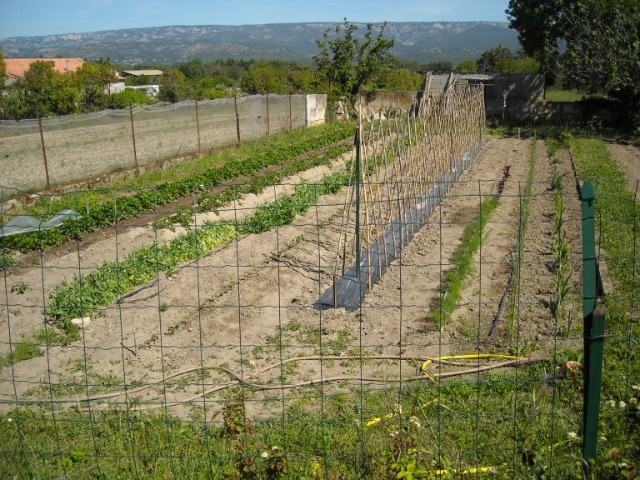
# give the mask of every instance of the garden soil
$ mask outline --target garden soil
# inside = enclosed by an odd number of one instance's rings
[[[247,235],[159,279],[134,295],[103,309],[82,332],[82,339],[66,346],[52,346],[44,355],[3,369],[0,396],[6,403],[16,399],[63,399],[71,406],[84,409],[87,396],[102,396],[103,403],[91,403],[91,408],[108,408],[108,403],[142,409],[166,408],[179,416],[210,415],[220,411],[224,402],[241,395],[248,400],[249,415],[267,414],[305,395],[321,400],[324,395],[402,382],[420,377],[420,358],[500,349],[514,333],[503,320],[489,346],[485,339],[512,270],[508,254],[516,245],[521,203],[519,192],[525,192],[532,140],[494,138],[489,142],[429,220],[369,293],[358,312],[319,308],[316,301],[332,284],[346,191],[324,197],[290,225],[257,235]],[[554,168],[540,141],[522,267],[519,342],[534,344],[556,328],[545,304],[553,288],[548,259],[552,245],[553,199],[549,190]],[[45,269],[35,265],[18,273],[29,286],[26,293],[9,301],[21,304],[2,318],[4,337],[10,325],[12,341],[42,328],[42,313],[30,305],[41,304],[52,285],[78,272],[79,265],[88,272],[104,260],[121,258],[136,247],[156,239],[166,241],[181,230],[153,230],[147,222],[75,252],[45,260]],[[489,222],[476,263],[459,308],[441,330],[434,319],[442,279],[461,240],[465,226],[477,216],[480,202],[494,195],[506,165],[511,169],[500,202]],[[258,205],[274,200],[286,190],[270,190],[259,196],[249,196],[220,213],[220,218],[239,218],[253,212]],[[284,182],[317,181],[331,169],[319,167]],[[368,357],[416,357],[413,362]],[[559,166],[569,182],[569,167],[564,160]],[[288,388],[298,384],[315,384],[314,389]],[[570,217],[576,215],[575,205],[566,208]],[[198,216],[197,224],[217,217]],[[335,162],[332,169],[343,168],[344,159]],[[429,373],[438,373],[437,364],[430,365]],[[294,357],[307,360],[280,363]],[[580,251],[571,246],[572,259]]]

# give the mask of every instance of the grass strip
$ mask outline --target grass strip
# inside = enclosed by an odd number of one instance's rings
[[[147,479],[173,477],[201,479],[214,478],[308,479],[335,478],[350,480],[365,478],[463,478],[452,475],[400,475],[416,467],[423,471],[481,466],[495,467],[495,471],[470,477],[483,479],[545,478],[544,473],[552,473],[554,478],[575,478],[576,456],[580,440],[566,435],[577,430],[578,425],[562,415],[555,419],[564,435],[560,441],[550,435],[549,420],[558,415],[548,397],[526,395],[529,384],[516,385],[509,376],[495,374],[486,382],[443,383],[436,391],[430,386],[405,386],[401,397],[394,387],[385,392],[364,390],[364,413],[357,395],[347,393],[322,396],[314,390],[287,403],[286,422],[254,419],[248,414],[240,397],[236,396],[224,404],[212,404],[213,415],[221,422],[209,422],[205,429],[201,419],[182,420],[170,415],[121,411],[93,412],[90,422],[87,415],[72,411],[56,414],[56,423],[46,411],[23,409],[0,416],[0,433],[5,461],[0,463],[0,476],[10,478],[55,478],[62,476]],[[533,379],[542,369],[541,365],[521,368],[521,376]],[[512,397],[518,397],[518,422],[505,421],[513,415]],[[488,423],[492,418],[491,428],[478,428],[477,417]],[[521,449],[515,462],[512,455],[513,443]],[[275,399],[268,403],[275,409],[281,400]],[[171,451],[167,450],[167,438],[171,440]],[[553,456],[548,448],[555,441]],[[107,461],[96,462],[96,454]]]
[[[637,343],[640,338],[640,328],[638,324],[638,299],[637,250],[640,215],[624,174],[620,171],[601,138],[574,138],[570,142],[578,175],[583,179],[592,181],[596,189],[596,229],[600,232],[599,243],[605,253],[607,268],[613,284],[613,292],[608,292],[604,301],[609,313],[607,317],[605,349],[605,373],[603,377],[602,404],[599,435],[608,441],[600,445],[595,478],[635,477],[640,460],[640,450],[636,443],[629,440],[640,436],[640,412],[638,408],[640,393],[640,363],[638,359]]]
[[[637,289],[638,285],[632,285],[634,263],[631,258],[630,248],[634,242],[634,217],[637,224],[638,214],[634,206],[634,194],[628,189],[626,177],[618,168],[610,153],[601,139],[591,138],[574,138],[571,142],[575,162],[579,175],[582,179],[592,181],[596,189],[597,200],[596,205],[596,213],[601,224],[603,234],[600,239],[600,243],[606,252],[610,275],[618,281],[616,288],[626,293],[630,292],[632,287]]]

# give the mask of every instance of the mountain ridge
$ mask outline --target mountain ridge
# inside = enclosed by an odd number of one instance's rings
[[[256,25],[183,25],[35,36],[11,37],[0,40],[6,58],[73,57],[92,59],[107,58],[123,66],[146,64],[168,65],[196,58],[211,60],[219,58],[254,59],[266,58],[270,59],[308,61],[318,51],[315,40],[322,37],[326,30],[333,31],[339,22],[308,22],[304,23],[279,23]],[[482,52],[501,43],[515,51],[519,46],[516,33],[503,22],[388,22],[385,33],[386,38],[394,38],[396,43],[392,52],[399,58],[425,63],[438,60],[458,61],[478,58]],[[359,27],[358,34],[363,33],[366,28],[366,23],[352,22]],[[379,27],[381,23],[373,23],[374,27]]]

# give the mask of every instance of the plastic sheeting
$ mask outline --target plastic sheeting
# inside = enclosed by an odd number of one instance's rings
[[[0,237],[5,237],[18,234],[45,230],[60,226],[64,221],[69,219],[76,220],[82,217],[76,211],[68,210],[63,210],[47,221],[30,216],[24,215],[17,215],[7,222],[4,226],[0,227]]]

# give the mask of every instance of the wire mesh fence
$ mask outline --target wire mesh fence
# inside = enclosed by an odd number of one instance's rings
[[[306,124],[305,95],[255,95],[241,97],[199,101],[185,101],[174,104],[162,103],[150,106],[139,106],[123,110],[106,110],[92,114],[18,121],[0,121],[0,177],[3,185],[21,190],[34,191],[94,178],[112,172],[127,169],[151,168],[156,162],[205,152],[213,148],[301,127]]]
[[[425,193],[408,194],[415,182],[405,176],[360,176],[367,189],[408,193],[384,197],[350,195],[357,158],[336,158],[329,166],[305,172],[214,209],[202,207],[196,190],[181,203],[190,205],[188,221],[177,222],[175,205],[162,205],[125,223],[115,222],[94,239],[68,243],[63,250],[37,249],[3,272],[0,402],[5,476],[43,477],[208,478],[460,478],[581,478],[583,469],[581,437],[583,407],[582,344],[582,218],[573,164],[567,155],[550,156],[535,139],[493,138],[446,190],[427,190],[433,210],[426,220],[399,214],[400,232],[415,232],[355,309],[334,308],[320,301],[342,267],[341,249],[349,211],[359,210],[361,231],[383,231],[390,223],[363,212],[385,207],[401,213]],[[598,254],[610,315],[600,445],[625,451],[615,465],[620,473],[633,463],[633,447],[624,447],[637,433],[637,402],[640,378],[634,351],[638,339],[636,296],[637,199],[621,179],[596,183]],[[401,154],[376,167],[392,171]],[[616,247],[613,233],[617,232],[626,246]],[[132,193],[113,191],[115,201]],[[426,134],[421,142],[439,141]]]

